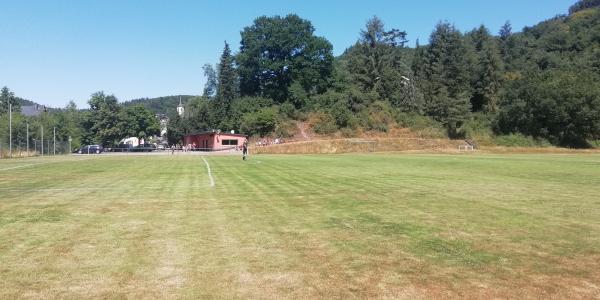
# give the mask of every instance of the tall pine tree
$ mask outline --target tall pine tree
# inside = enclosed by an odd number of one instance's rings
[[[500,29],[498,33],[499,35],[499,46],[502,58],[504,62],[508,61],[510,57],[509,58],[510,51],[513,46],[514,43],[512,35],[513,35],[512,30],[512,26],[510,22],[506,21],[505,23]]]
[[[10,91],[8,87],[4,86],[1,90],[0,95],[0,114],[7,113],[9,109],[9,104],[11,104],[11,109],[13,112],[18,111],[20,111],[20,104],[17,98],[12,91]]]
[[[496,112],[498,108],[498,95],[500,91],[503,68],[503,64],[497,42],[486,27],[482,25],[480,27],[472,31],[468,35],[468,40],[472,43],[472,47],[475,52],[475,61],[472,70],[472,85],[473,93],[471,97],[471,102],[473,111],[477,111]]]
[[[224,101],[230,102],[236,97],[238,93],[237,82],[238,81],[235,68],[234,61],[230,48],[226,41],[220,60],[218,67],[218,74],[217,97]]]
[[[404,111],[419,112],[422,108],[422,98],[413,85],[412,72],[405,62],[402,51],[406,42],[406,32],[395,29],[385,31],[383,22],[376,16],[367,22],[365,30],[361,31],[360,41],[346,52],[346,56],[348,60],[348,68],[354,83],[365,93],[374,93],[379,99],[387,101]]]
[[[216,98],[213,104],[214,119],[212,123],[219,129],[231,129],[231,122],[230,117],[232,101],[238,96],[238,80],[233,57],[229,46],[226,41],[220,60],[217,71],[218,80]]]
[[[446,22],[439,22],[430,37],[430,42],[424,54],[424,67],[419,71],[420,85],[424,95],[427,113],[445,125],[448,131],[449,136],[456,137],[460,135],[459,130],[469,115],[470,107],[468,91],[470,80],[468,60],[466,56],[467,48],[464,44],[462,34],[452,25]]]

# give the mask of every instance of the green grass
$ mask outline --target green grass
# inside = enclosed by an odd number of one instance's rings
[[[211,189],[206,167],[200,156],[97,156],[0,160],[0,298],[374,298],[379,297],[402,298],[592,298],[600,296],[600,156],[596,155],[377,155],[254,156],[244,163],[240,157],[207,156],[216,185]]]

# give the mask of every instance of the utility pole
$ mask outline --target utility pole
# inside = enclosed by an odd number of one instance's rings
[[[29,157],[29,123],[26,123],[26,147],[27,157]]]
[[[71,154],[72,150],[71,145],[72,139],[70,135],[68,139],[69,143],[69,153],[67,154]]]
[[[12,104],[9,98],[9,157],[12,158]]]
[[[43,157],[44,153],[44,149],[43,145],[44,147],[43,140],[43,125],[41,125],[41,156]]]
[[[55,127],[53,127],[53,156],[57,155],[56,154],[56,136]]]

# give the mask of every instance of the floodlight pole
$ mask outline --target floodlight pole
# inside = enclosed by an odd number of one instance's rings
[[[26,145],[27,157],[29,157],[29,123],[26,123]]]
[[[12,158],[12,105],[9,99],[9,157]]]
[[[44,149],[43,145],[44,147],[43,140],[43,125],[41,125],[41,155],[43,158],[44,154]]]
[[[53,127],[53,156],[57,155],[56,154],[56,136],[55,127]]]

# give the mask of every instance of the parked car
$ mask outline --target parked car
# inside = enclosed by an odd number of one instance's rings
[[[151,152],[156,150],[157,149],[156,145],[152,144],[140,144],[132,149],[132,151],[137,152]]]
[[[81,147],[77,152],[77,153],[82,154],[99,154],[103,152],[104,152],[104,148],[102,146],[98,145],[88,145]]]
[[[129,152],[133,150],[134,146],[131,144],[118,144],[118,145],[110,150],[113,152]]]

